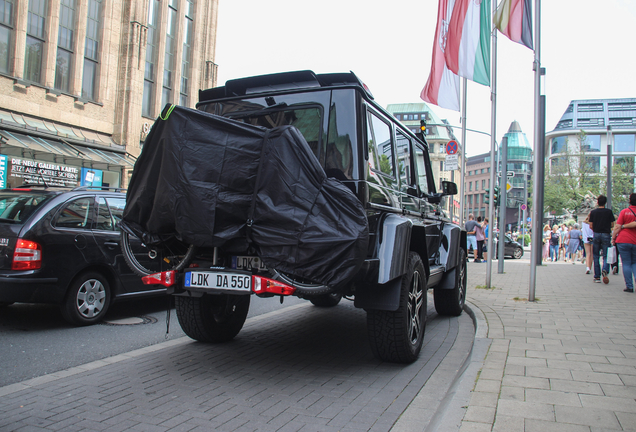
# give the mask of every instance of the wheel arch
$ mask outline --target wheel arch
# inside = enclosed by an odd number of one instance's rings
[[[88,272],[95,272],[104,276],[109,284],[110,292],[110,305],[114,302],[117,295],[121,290],[121,283],[113,269],[105,265],[93,264],[82,268],[81,270],[77,271],[69,281],[66,287],[64,297],[66,297],[71,286],[79,277]]]
[[[459,252],[461,248],[467,254],[467,246],[466,231],[462,229],[458,226],[453,224],[445,224],[443,228],[441,245],[440,250],[440,262],[446,270],[437,288],[448,289],[453,289],[455,286],[455,273],[458,267],[459,262]]]

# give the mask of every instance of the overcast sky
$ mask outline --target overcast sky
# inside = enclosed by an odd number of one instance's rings
[[[219,86],[229,79],[286,71],[310,69],[317,73],[344,72],[353,71],[368,85],[380,105],[421,102],[419,95],[429,75],[438,4],[438,0],[394,0],[387,2],[368,2],[348,0],[323,0],[316,2],[296,0],[220,0],[218,23],[216,62],[219,66]],[[542,5],[541,66],[546,68],[545,89],[547,104],[546,131],[552,131],[572,99],[636,98],[636,0],[543,0]],[[533,146],[534,98],[533,52],[498,33],[497,100],[497,143],[507,131],[512,121],[517,120]],[[491,133],[490,88],[468,81],[467,128]],[[466,151],[469,156],[490,151],[490,137],[469,132],[466,141]],[[454,125],[459,125],[460,113],[430,105],[434,111]]]

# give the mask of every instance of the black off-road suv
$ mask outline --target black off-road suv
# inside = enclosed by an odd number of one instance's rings
[[[444,197],[458,193],[455,183],[443,181],[440,192],[436,191],[425,137],[413,134],[375,102],[368,88],[352,73],[323,74],[301,71],[230,80],[224,86],[201,91],[198,111],[168,106],[154,125],[133,173],[122,224],[122,246],[130,266],[149,283],[166,284],[175,296],[178,318],[185,333],[198,341],[219,342],[233,339],[243,327],[251,296],[296,295],[324,308],[337,305],[343,296],[367,311],[369,341],[374,355],[385,361],[413,362],[421,350],[427,316],[427,289],[433,288],[437,313],[455,316],[462,314],[466,292],[466,232],[445,218],[438,207]],[[137,235],[152,250],[149,256],[138,257],[126,246]],[[166,242],[181,243],[181,249],[166,246]],[[155,268],[140,263],[155,260]]]

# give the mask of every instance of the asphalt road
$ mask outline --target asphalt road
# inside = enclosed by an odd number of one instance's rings
[[[162,297],[117,303],[111,306],[103,323],[86,327],[73,327],[64,321],[56,305],[22,304],[18,303],[0,310],[0,387],[130,351],[185,336],[179,325],[174,308],[170,313],[169,332],[167,332],[167,317],[168,297]],[[291,297],[285,298],[283,305],[278,298],[262,299],[252,295],[249,318],[306,301]]]

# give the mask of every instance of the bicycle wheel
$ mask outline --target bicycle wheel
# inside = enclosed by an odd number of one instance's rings
[[[168,240],[159,245],[147,246],[136,237],[122,230],[121,233],[121,247],[125,261],[134,273],[142,277],[155,273],[171,270],[181,270],[187,266],[194,256],[196,249],[193,245],[188,245],[175,239]]]

